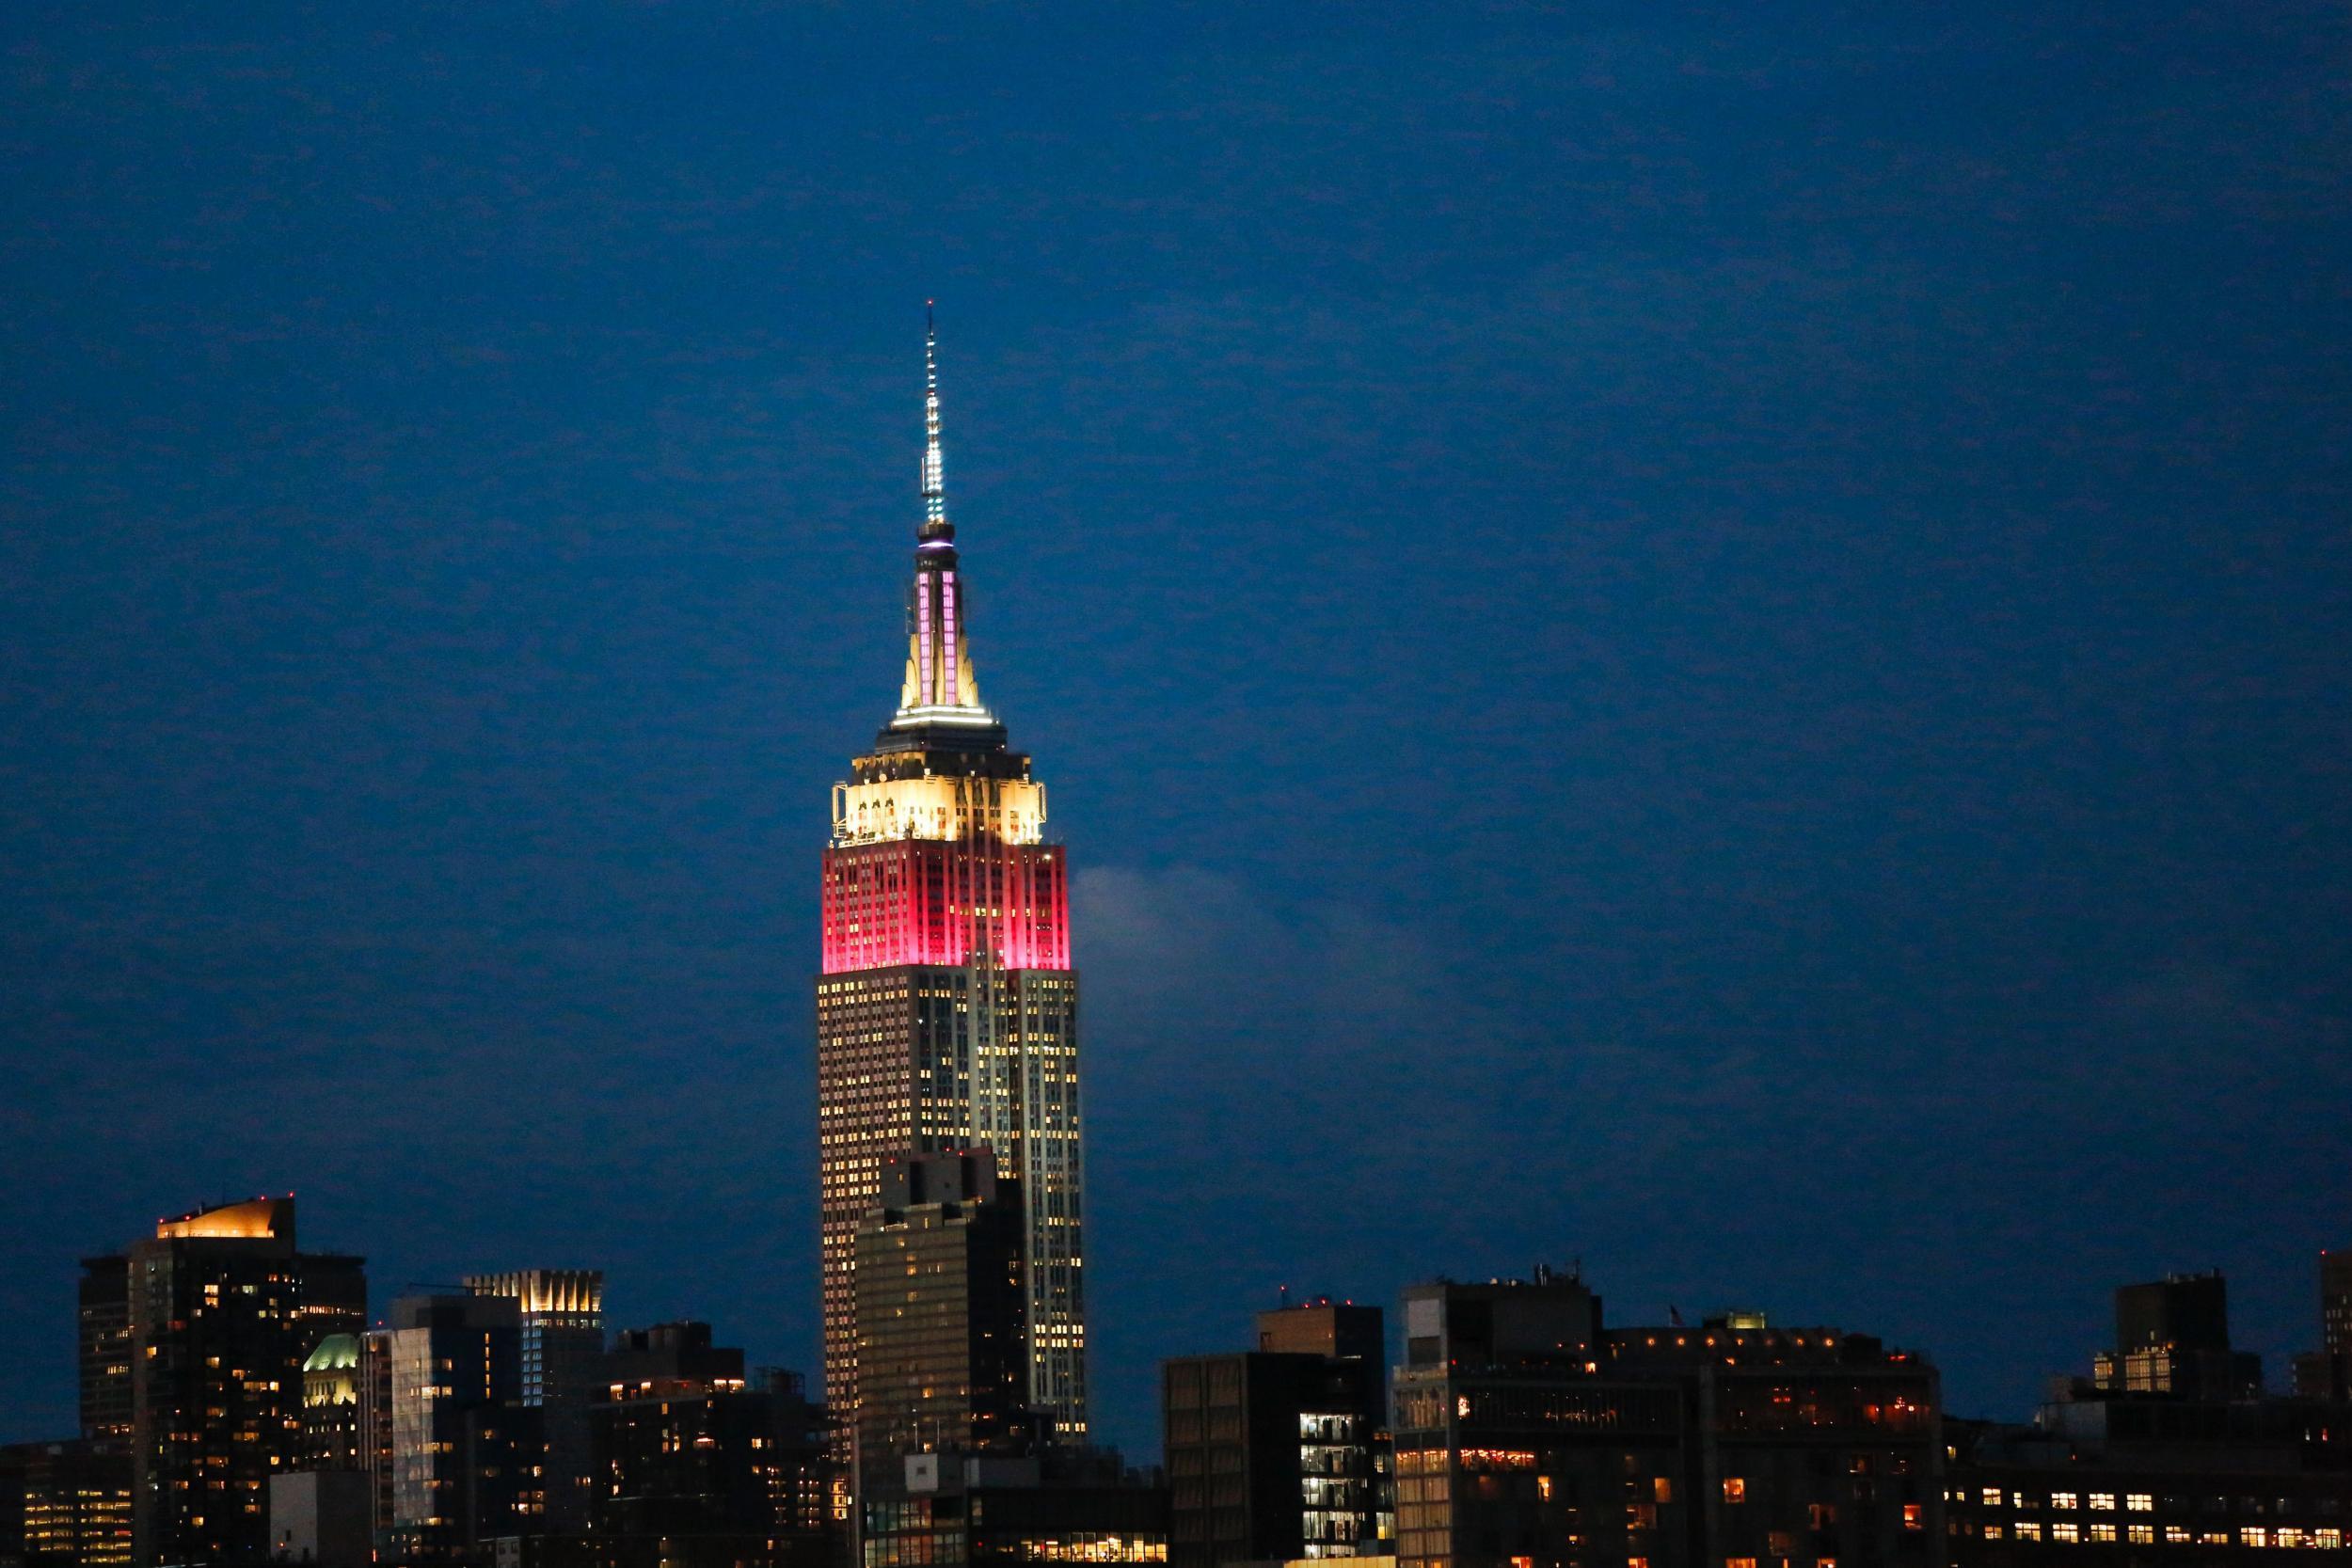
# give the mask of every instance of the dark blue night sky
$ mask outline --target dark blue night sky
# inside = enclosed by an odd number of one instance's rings
[[[894,705],[917,477],[922,301],[939,298],[950,500],[967,551],[982,690],[1036,756],[1080,877],[1099,1417],[1112,1440],[1156,1449],[1155,1358],[1236,1345],[1279,1285],[1387,1302],[1403,1282],[1581,1259],[1620,1321],[1746,1304],[1928,1349],[1962,1412],[2013,1415],[2105,1340],[2107,1289],[2173,1268],[2226,1267],[2242,1338],[2273,1359],[2316,1340],[2315,1250],[2352,1242],[2352,24],[2339,6],[796,7],[575,3],[527,7],[18,7],[2,24],[0,295],[0,1439],[72,1430],[74,1259],[205,1198],[295,1189],[307,1243],[367,1252],[377,1294],[496,1266],[603,1265],[617,1323],[697,1314],[759,1359],[815,1364],[812,977],[827,790]]]

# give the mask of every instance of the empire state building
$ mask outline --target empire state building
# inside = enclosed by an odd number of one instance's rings
[[[972,657],[968,595],[944,493],[935,333],[927,333],[923,515],[914,556],[904,677],[898,710],[833,793],[832,834],[822,861],[822,969],[817,1001],[825,1399],[846,1419],[858,1410],[855,1261],[858,1228],[877,1201],[885,1160],[903,1154],[992,1148],[999,1172],[1019,1180],[1028,1338],[1027,1402],[1061,1441],[1082,1441],[1087,1431],[1077,978],[1071,966],[1066,853],[1045,838],[1046,790],[979,695]]]

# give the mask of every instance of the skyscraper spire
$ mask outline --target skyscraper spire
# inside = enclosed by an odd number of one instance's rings
[[[1088,1430],[1077,976],[1071,967],[1067,857],[1045,838],[1046,790],[976,691],[966,627],[968,600],[944,499],[935,322],[926,310],[923,516],[914,552],[905,681],[898,711],[833,795],[833,830],[821,870],[822,975],[817,987],[819,1179],[827,1402],[853,1433],[863,1414],[860,1355],[892,1356],[889,1325],[858,1323],[858,1233],[878,1202],[885,1162],[912,1154],[989,1149],[1020,1205],[1027,1406],[1051,1419],[1056,1441],[1082,1445]],[[887,1481],[901,1454],[863,1450],[854,1472]]]
[[[908,626],[910,643],[899,706],[886,733],[930,732],[942,726],[960,732],[968,742],[1002,744],[1003,729],[979,699],[969,648],[955,533],[945,508],[935,321],[928,300],[926,315],[925,449],[921,486],[925,517],[919,528]]]
[[[932,301],[926,300],[926,445],[922,474],[922,493],[926,515],[918,537],[927,543],[934,539],[953,541],[953,528],[947,521],[945,511],[940,412],[936,358],[936,335]]]

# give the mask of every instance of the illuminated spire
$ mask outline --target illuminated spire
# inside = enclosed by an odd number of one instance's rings
[[[954,529],[946,516],[935,325],[928,300],[926,319],[925,449],[921,485],[925,517],[919,529],[909,617],[909,651],[899,706],[889,730],[934,733],[939,725],[1001,745],[1002,731],[993,714],[980,702],[970,654]]]
[[[921,481],[925,515],[919,537],[926,543],[933,539],[953,540],[953,528],[947,521],[945,509],[940,411],[936,357],[936,334],[931,301],[926,301],[926,445]]]

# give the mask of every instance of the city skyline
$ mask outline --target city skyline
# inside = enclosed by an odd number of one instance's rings
[[[2346,240],[2329,23],[2162,6],[2104,20],[1994,6],[1968,19],[1499,8],[1475,17],[926,12],[896,28],[813,11],[586,7],[490,19],[42,18],[16,40],[6,137],[24,207],[0,323],[16,363],[0,455],[0,872],[14,907],[0,958],[0,1167],[32,1204],[0,1242],[1,1412],[24,1439],[71,1431],[76,1266],[205,1196],[299,1191],[307,1243],[369,1256],[379,1313],[404,1282],[523,1268],[602,1269],[613,1324],[704,1317],[752,1359],[818,1371],[808,990],[822,955],[811,881],[844,750],[872,731],[900,657],[914,312],[935,293],[953,372],[956,503],[980,553],[986,695],[1050,769],[1087,999],[1089,1315],[1100,1435],[1148,1455],[1158,1357],[1226,1343],[1242,1298],[1294,1289],[1383,1303],[1429,1272],[1479,1279],[1579,1256],[1635,1319],[1740,1304],[1861,1325],[1935,1355],[1955,1411],[2013,1415],[2095,1342],[2113,1284],[2219,1265],[2275,1383],[2310,1338],[2312,1259],[2352,1233],[2344,1132],[2318,1117],[2352,1062],[2352,844],[2345,839],[2344,300],[2327,283]]]

